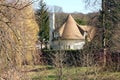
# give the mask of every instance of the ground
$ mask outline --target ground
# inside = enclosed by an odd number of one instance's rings
[[[62,80],[119,80],[120,78],[120,72],[104,71],[100,70],[100,68],[96,67],[64,67],[66,68],[62,68]],[[27,70],[26,68],[25,74],[26,72],[32,79],[33,80],[59,80],[58,72],[59,68],[56,68],[52,66],[44,66],[39,65],[35,66],[26,66]]]

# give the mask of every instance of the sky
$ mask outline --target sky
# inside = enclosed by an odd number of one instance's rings
[[[98,4],[97,2],[95,6],[95,4],[91,4],[91,6],[86,6],[86,3],[84,1],[86,0],[44,0],[45,3],[49,6],[58,6],[62,8],[63,10],[63,12],[69,13],[78,12],[86,14],[89,13],[93,12],[97,12],[99,9],[100,11],[100,0],[97,1],[99,1]],[[93,1],[95,0],[90,0]]]

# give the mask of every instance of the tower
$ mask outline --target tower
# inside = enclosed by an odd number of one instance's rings
[[[49,37],[49,41],[50,47],[52,45],[53,33],[53,32],[55,28],[55,15],[54,10],[51,14],[50,12],[50,19],[49,17],[50,22],[50,26]]]

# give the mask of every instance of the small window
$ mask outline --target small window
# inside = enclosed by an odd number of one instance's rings
[[[58,32],[54,32],[54,38],[58,38],[59,37],[59,33]]]

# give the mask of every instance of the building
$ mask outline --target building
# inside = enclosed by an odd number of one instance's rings
[[[80,25],[73,19],[74,18],[70,15],[69,14],[66,20],[63,24],[63,25],[55,29],[54,24],[55,24],[54,17],[54,13],[53,16],[50,18],[53,18],[52,22],[50,23],[52,23],[50,29],[50,47],[54,50],[76,50],[83,49],[83,47],[85,43],[86,39],[87,41],[91,41],[93,39],[96,29],[95,27],[84,25],[85,26],[81,25]]]

